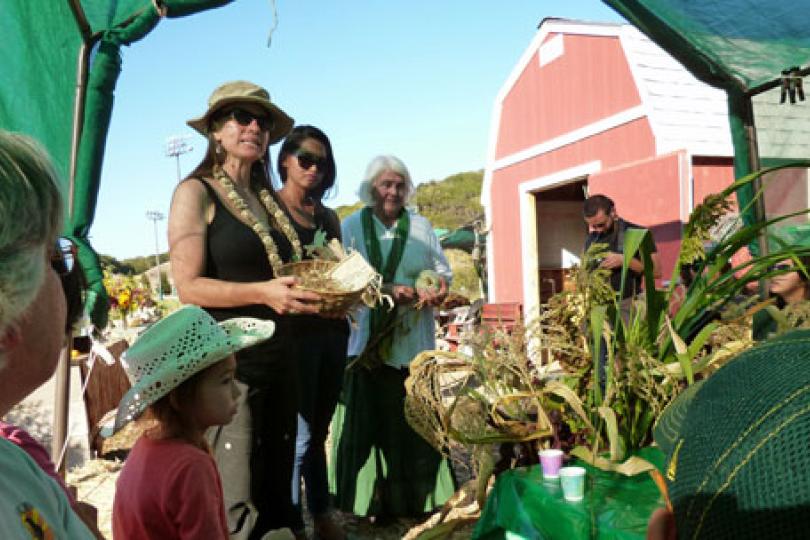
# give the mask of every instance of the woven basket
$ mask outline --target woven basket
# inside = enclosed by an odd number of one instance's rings
[[[344,316],[361,301],[365,288],[352,291],[339,291],[302,285],[298,285],[301,289],[311,291],[318,294],[321,298],[319,312],[324,315],[335,316]],[[314,272],[325,276],[337,263],[333,261],[317,260],[306,260],[282,265],[279,272],[279,276],[292,276],[301,278]]]

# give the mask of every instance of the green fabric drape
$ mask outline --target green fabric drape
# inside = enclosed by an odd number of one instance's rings
[[[403,208],[396,224],[394,238],[390,252],[384,265],[379,240],[376,235],[372,208],[366,206],[362,211],[361,216],[364,238],[364,243],[370,264],[382,275],[383,283],[392,283],[397,269],[400,263],[408,237],[410,228],[410,221],[408,211]],[[379,340],[378,335],[393,325],[397,314],[396,309],[382,303],[370,310],[368,343],[361,356],[365,358],[375,358],[384,362],[390,354],[390,347],[393,335],[392,333]]]
[[[79,247],[79,260],[87,278],[88,288],[86,307],[95,325],[101,327],[106,326],[108,313],[108,300],[98,257],[90,245],[87,238],[94,219],[104,154],[114,101],[114,89],[121,71],[120,46],[129,44],[142,38],[157,25],[160,16],[152,9],[144,9],[124,27],[112,29],[104,33],[94,52],[93,62],[88,75],[85,101],[84,120],[77,164],[73,203],[68,232]]]
[[[0,127],[6,130],[24,133],[38,140],[50,154],[62,182],[63,192],[66,196],[70,157],[72,116],[76,71],[76,54],[81,44],[81,39],[67,1],[55,2],[49,0],[7,0],[0,3],[0,56],[3,60],[0,72]]]
[[[78,21],[67,0],[5,0],[0,3],[0,55],[3,59],[3,68],[0,72],[0,128],[26,134],[38,140],[50,154],[60,178],[65,204],[69,204],[71,151],[73,134],[73,113],[77,95],[77,66],[83,40]],[[107,314],[107,300],[98,259],[87,238],[94,218],[106,139],[112,111],[115,85],[121,70],[120,48],[146,36],[161,19],[151,0],[77,0],[77,4],[86,20],[93,53],[87,74],[86,93],[83,97],[84,115],[79,121],[81,129],[74,182],[72,208],[66,208],[64,230],[79,246],[79,260],[90,283],[87,305],[96,326],[105,326]],[[169,17],[183,16],[228,4],[233,0],[163,0]]]

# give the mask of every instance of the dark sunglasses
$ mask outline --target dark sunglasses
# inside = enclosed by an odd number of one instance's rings
[[[315,165],[319,171],[324,171],[328,163],[327,157],[318,156],[309,152],[299,150],[294,153],[298,161],[298,163],[301,168],[306,170]]]
[[[241,126],[246,127],[250,125],[255,120],[260,130],[265,131],[270,131],[274,125],[272,120],[269,116],[257,115],[249,111],[239,108],[235,108],[225,112],[224,117],[228,119],[232,119]]]
[[[77,249],[74,243],[69,238],[60,237],[57,240],[51,256],[51,264],[53,268],[61,277],[71,273],[75,266]]]
[[[51,265],[54,271],[59,275],[66,301],[67,309],[66,331],[71,329],[81,317],[84,307],[83,294],[85,287],[85,279],[81,268],[77,263],[77,247],[69,238],[59,237],[56,242],[51,255]]]
[[[769,270],[774,272],[778,271],[793,270],[797,270],[795,267],[789,264],[785,263],[779,263],[781,264],[777,264],[770,266]]]

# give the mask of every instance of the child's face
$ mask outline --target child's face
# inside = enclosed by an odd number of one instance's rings
[[[234,381],[236,362],[234,356],[231,355],[202,372],[196,389],[194,406],[193,408],[195,421],[198,427],[203,430],[215,425],[223,425],[229,423],[237,411],[237,400],[240,393]]]

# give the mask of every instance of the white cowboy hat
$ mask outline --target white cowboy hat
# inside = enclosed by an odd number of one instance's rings
[[[119,404],[112,432],[116,432],[128,422],[137,418],[150,404],[154,403],[193,375],[222,360],[232,353],[269,339],[274,334],[275,326],[273,321],[250,318],[234,318],[217,323],[207,312],[197,306],[186,305],[147,329],[123,355],[121,360],[132,385]]]
[[[253,83],[246,81],[233,81],[224,83],[215,89],[209,98],[207,111],[200,117],[186,121],[188,125],[206,137],[210,128],[210,120],[215,113],[226,106],[241,103],[257,105],[265,110],[272,121],[272,125],[268,131],[270,144],[275,143],[289,133],[294,123],[293,119],[277,106],[271,102],[269,94],[267,90]]]

